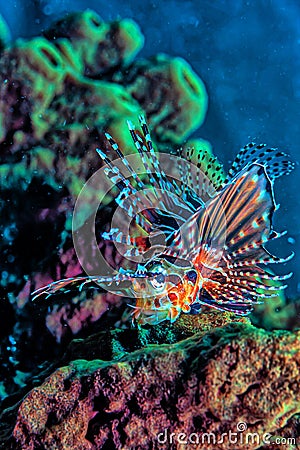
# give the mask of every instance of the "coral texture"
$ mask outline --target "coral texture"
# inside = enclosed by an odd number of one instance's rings
[[[278,436],[288,438],[300,411],[299,382],[300,348],[299,333],[281,332],[268,333],[243,323],[227,325],[205,334],[196,334],[180,342],[166,345],[151,345],[124,356],[120,361],[78,360],[58,369],[38,387],[32,390],[20,405],[11,443],[16,449],[47,448],[99,449],[117,448],[124,449],[177,448],[199,442],[197,446],[189,448],[224,449],[230,448],[229,433],[238,433],[234,449],[255,449],[262,448]],[[246,442],[247,433],[257,434],[253,441]],[[246,424],[247,429],[243,431],[241,424]],[[218,442],[223,434],[224,443]],[[293,435],[299,439],[299,432]]]

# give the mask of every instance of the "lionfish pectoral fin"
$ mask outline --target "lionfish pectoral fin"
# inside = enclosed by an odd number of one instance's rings
[[[293,272],[289,272],[288,274],[280,275],[275,275],[271,273],[264,271],[264,273],[257,276],[257,279],[275,281],[273,282],[280,281],[284,281],[292,277],[293,276]]]
[[[206,300],[202,303],[207,306],[221,311],[233,313],[237,315],[244,316],[246,316],[250,314],[253,310],[253,305],[244,303],[233,303],[227,302],[221,303],[216,301],[212,299],[204,299]]]
[[[205,209],[200,209],[175,232],[173,241],[166,254],[177,256],[187,259],[194,259],[198,254],[198,259],[202,257],[201,253],[209,255],[212,263],[220,258],[222,249],[227,252],[228,256],[242,247],[246,248],[254,242],[267,242],[271,231],[271,221],[275,206],[275,202],[271,183],[267,176],[263,166],[254,164],[242,171],[233,181],[228,183],[218,194],[206,203]],[[212,255],[213,248],[217,252]]]
[[[205,230],[200,239],[205,243],[212,242],[217,248],[223,246],[225,251],[223,258],[229,268],[253,265],[286,262],[293,257],[293,253],[286,258],[278,258],[272,255],[265,247],[268,242],[283,235],[274,231],[272,227],[272,220],[276,205],[273,190],[273,186],[267,174],[264,166],[256,163],[247,167],[242,171],[230,182],[226,185],[216,198],[209,202],[201,220],[199,228]],[[210,225],[206,227],[206,222]]]
[[[246,252],[249,246],[255,250],[264,243],[266,243],[274,234],[272,228],[272,217],[276,207],[272,185],[263,166],[257,164],[253,164],[244,171],[231,182],[228,185],[223,191],[221,200],[224,213],[226,220],[226,243],[227,251],[231,254],[237,251],[240,255],[242,247]],[[252,243],[256,244],[251,247]]]
[[[51,295],[56,293],[56,292],[60,291],[64,293],[68,291],[65,287],[79,287],[80,291],[84,285],[92,281],[89,277],[70,277],[70,278],[58,280],[51,283],[36,290],[32,294],[32,301],[33,301],[42,296],[47,294],[47,299]]]
[[[114,276],[97,276],[77,277],[73,277],[56,281],[53,282],[36,290],[32,294],[32,301],[34,301],[40,297],[46,295],[46,299],[47,298],[59,292],[63,293],[67,293],[72,289],[77,288],[80,292],[88,283],[95,283],[95,288],[99,287],[105,289],[105,286],[110,287],[114,282],[117,285],[124,281],[130,281],[134,277],[134,273],[126,271],[121,271]],[[113,292],[117,295],[123,295],[125,294],[114,289],[113,288]]]

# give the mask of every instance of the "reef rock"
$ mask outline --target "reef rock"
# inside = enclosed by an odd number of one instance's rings
[[[61,449],[128,449],[173,448],[226,449],[230,448],[243,449],[271,448],[272,442],[279,443],[278,439],[291,445],[299,439],[297,428],[297,416],[300,412],[299,377],[300,353],[300,334],[288,332],[265,332],[246,323],[232,323],[210,331],[198,333],[172,344],[149,344],[135,351],[123,354],[121,358],[109,361],[101,359],[77,359],[56,370],[39,386],[33,389],[23,400],[18,409],[16,422],[7,447],[22,450],[42,448]],[[100,337],[86,348],[88,354],[98,341],[98,349],[103,348]],[[103,354],[103,350],[98,350],[96,357]],[[124,342],[130,343],[127,336]]]

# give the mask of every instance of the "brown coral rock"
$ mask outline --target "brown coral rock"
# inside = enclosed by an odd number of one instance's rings
[[[201,331],[205,333],[216,328],[221,327],[227,324],[234,322],[249,324],[251,323],[249,318],[241,316],[238,316],[233,313],[225,312],[220,313],[220,311],[207,308],[207,311],[204,313],[192,315],[181,314],[178,320],[174,323],[174,327],[179,330],[183,332],[187,335],[191,335],[197,332]]]
[[[230,448],[229,432],[238,434],[234,449],[246,449],[267,448],[269,433],[274,437],[290,423],[300,411],[299,377],[300,355],[300,333],[280,332],[269,333],[249,325],[237,323],[225,326],[205,335],[196,335],[172,345],[152,345],[127,355],[120,361],[105,362],[100,360],[90,361],[78,360],[55,372],[39,387],[32,390],[21,404],[13,434],[14,448],[31,449],[42,448],[61,449],[65,448],[84,449],[117,448],[121,449],[182,448],[188,444],[191,448],[208,449],[226,449]],[[247,433],[257,433],[258,438],[247,442]],[[242,424],[248,428],[242,432]]]

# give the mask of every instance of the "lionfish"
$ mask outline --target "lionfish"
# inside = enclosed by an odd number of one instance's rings
[[[50,295],[73,284],[83,286],[92,281],[105,287],[115,282],[124,297],[135,297],[132,314],[138,325],[158,323],[165,320],[173,322],[183,313],[199,313],[203,305],[220,310],[232,312],[238,315],[248,315],[253,309],[253,305],[260,303],[266,298],[274,296],[278,290],[287,287],[280,282],[288,279],[292,274],[274,275],[261,267],[272,263],[284,263],[291,259],[293,254],[283,259],[273,255],[265,248],[265,244],[286,234],[274,231],[272,224],[273,213],[277,208],[274,198],[273,185],[275,179],[292,171],[294,164],[285,153],[263,145],[249,144],[242,148],[233,162],[227,176],[222,175],[222,166],[208,151],[192,149],[185,150],[184,159],[178,157],[179,181],[167,176],[153,145],[145,119],[140,117],[140,132],[128,121],[129,130],[142,166],[148,177],[148,182],[143,181],[138,175],[111,136],[106,133],[109,144],[115,150],[122,162],[124,170],[118,168],[103,150],[96,149],[106,166],[106,174],[120,191],[115,201],[140,231],[140,235],[125,235],[117,227],[101,234],[103,239],[126,245],[126,256],[142,256],[143,262],[136,263],[132,271],[121,268],[115,276],[82,276],[56,281],[34,292],[35,298],[45,294]],[[188,166],[189,162],[197,169],[193,180]],[[130,178],[124,175],[125,170],[130,173]]]

